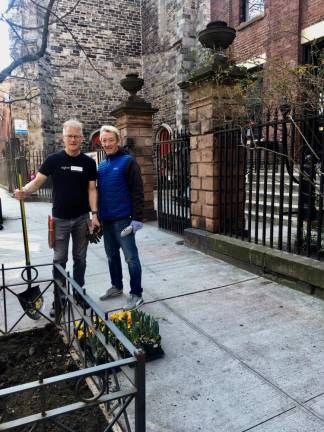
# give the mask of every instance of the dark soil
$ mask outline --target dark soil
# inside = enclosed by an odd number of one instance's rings
[[[52,325],[47,325],[46,327],[12,335],[0,337],[0,389],[6,388],[38,380],[41,375],[44,379],[77,370],[76,366],[69,353],[57,329]],[[0,423],[41,412],[41,406],[39,392],[29,390],[16,395],[0,399]],[[102,431],[107,423],[101,411],[97,405],[62,416],[56,417],[55,420],[62,423],[77,432],[95,432]],[[75,392],[76,380],[71,380],[46,387],[46,395],[45,400],[46,410],[81,401],[79,397]],[[47,421],[44,428],[39,424],[36,430],[44,430],[49,432],[62,430],[59,426]],[[85,385],[82,390],[84,397],[90,397],[90,392]],[[23,428],[10,429],[17,432],[30,429],[30,424],[29,429]]]

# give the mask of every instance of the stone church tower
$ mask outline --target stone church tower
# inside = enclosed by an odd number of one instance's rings
[[[84,125],[84,131],[86,139],[103,124],[116,121],[109,113],[128,95],[118,84],[128,71],[137,71],[144,79],[143,97],[159,110],[154,119],[155,131],[163,124],[169,127],[184,127],[187,122],[187,112],[184,95],[177,85],[183,78],[183,68],[191,62],[191,50],[197,43],[196,35],[210,20],[210,0],[90,0],[77,2],[76,6],[68,0],[58,0],[54,18],[55,23],[51,25],[47,53],[37,64],[28,66],[28,74],[35,77],[32,90],[36,96],[31,102],[16,105],[13,114],[15,118],[23,118],[27,120],[30,133],[25,143],[29,148],[53,151],[61,147],[61,125],[68,118],[78,118]],[[15,87],[16,95],[26,94],[26,84],[19,82]]]

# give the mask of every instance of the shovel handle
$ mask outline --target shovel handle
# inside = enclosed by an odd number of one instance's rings
[[[26,217],[25,208],[23,199],[19,199],[20,205],[20,207],[22,223],[23,235],[24,243],[25,257],[26,265],[29,266],[30,264],[30,258],[29,247],[27,230]],[[18,186],[21,192],[23,191],[22,178],[21,174],[18,174]]]

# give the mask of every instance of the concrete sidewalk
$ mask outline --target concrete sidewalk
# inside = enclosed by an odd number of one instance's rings
[[[199,431],[222,432],[324,432],[324,302],[270,281],[183,246],[182,238],[159,230],[155,223],[147,223],[136,236],[142,261],[145,304],[143,310],[150,313],[159,320],[165,357],[147,364],[147,432],[194,432]],[[11,265],[24,264],[23,246],[19,204],[0,188],[4,219],[4,230],[0,232],[0,264]],[[102,243],[89,246],[86,280],[87,293],[105,310],[117,309],[124,303],[125,297],[106,302],[99,302],[98,296],[110,286],[107,263]],[[47,245],[47,215],[51,211],[48,203],[26,203],[26,209],[32,264],[50,263],[52,254]],[[125,267],[125,293],[128,293],[128,275]],[[26,320],[22,325],[26,328],[34,323]]]

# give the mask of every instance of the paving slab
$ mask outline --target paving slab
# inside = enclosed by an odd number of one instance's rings
[[[317,413],[324,417],[324,392],[320,395],[306,402],[305,403],[306,406],[313,410]]]
[[[292,409],[287,412],[268,420],[262,424],[256,426],[252,428],[241,431],[242,432],[246,432],[250,431],[255,432],[324,432],[323,422],[315,417],[306,412],[296,409]]]
[[[293,399],[274,385],[258,371],[251,368],[219,342],[219,346],[200,326],[203,319],[193,322],[185,319],[181,316],[173,299],[144,305],[143,310],[149,312],[159,320],[165,354],[164,358],[147,364],[147,409],[148,431],[171,431],[175,432],[205,430],[228,432],[258,430],[260,424],[266,424],[292,410],[298,418],[296,421],[297,429],[291,428],[286,431],[315,431],[324,430],[324,422],[316,417],[316,410],[310,414],[303,406],[299,407]],[[264,430],[281,431],[275,424]],[[189,313],[192,305],[188,304]],[[204,296],[200,293],[195,296]]]
[[[261,278],[261,280],[244,282],[222,289],[218,289],[196,295],[189,296],[185,302],[181,299],[174,299],[172,305],[184,318],[198,324],[201,329],[230,350],[239,358],[255,369],[276,385],[298,400],[305,401],[322,393],[324,388],[324,370],[322,366],[324,341],[324,305],[323,301]]]

